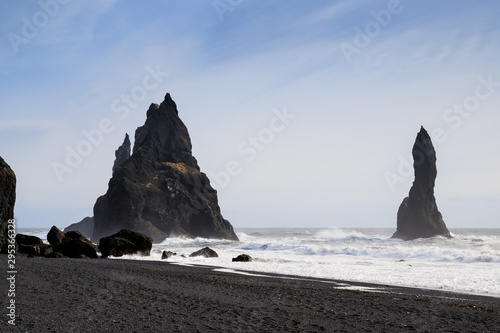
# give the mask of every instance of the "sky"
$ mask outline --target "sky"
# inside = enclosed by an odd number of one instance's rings
[[[92,215],[95,200],[106,192],[116,151],[127,132],[133,141],[135,129],[144,124],[150,103],[161,103],[166,93],[170,93],[191,136],[193,154],[217,191],[222,214],[236,227],[396,228],[396,214],[413,181],[411,150],[420,125],[428,130],[435,146],[438,172],[435,190],[436,201],[448,228],[500,228],[500,111],[500,26],[498,1],[413,1],[409,0],[359,1],[280,0],[270,1],[229,0],[151,1],[98,1],[42,0],[38,1],[9,1],[0,3],[0,154],[17,174],[17,197],[15,211],[18,228],[65,226]]]

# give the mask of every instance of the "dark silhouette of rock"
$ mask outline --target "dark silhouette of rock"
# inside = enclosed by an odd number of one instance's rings
[[[112,171],[115,172],[116,168],[122,165],[125,161],[129,159],[131,151],[131,143],[128,134],[126,134],[125,137],[124,141],[120,147],[115,151],[115,159]]]
[[[252,257],[250,255],[244,254],[240,254],[242,255],[239,255],[235,258],[232,259],[233,262],[252,262]]]
[[[36,245],[32,244],[33,245],[23,244],[16,244],[16,252],[19,254],[37,255],[36,247]]]
[[[40,250],[40,256],[45,257],[53,253],[53,247],[51,245],[45,244],[40,244],[42,245],[38,245]]]
[[[222,217],[218,203],[216,191],[211,187],[208,177],[201,172],[196,160],[191,153],[191,142],[187,129],[179,117],[175,103],[168,93],[161,105],[153,104],[149,107],[145,124],[136,130],[132,155],[115,170],[106,194],[97,199],[94,209],[94,232],[92,237],[94,241],[123,229],[130,229],[152,237],[155,242],[160,242],[170,236],[185,235],[193,237],[216,238],[238,240],[230,223]]]
[[[62,253],[58,252],[54,252],[50,253],[45,257],[50,258],[64,258],[64,255]]]
[[[161,259],[167,259],[177,255],[177,253],[174,253],[170,251],[163,251]]]
[[[15,240],[18,245],[24,244],[25,245],[39,245],[43,244],[43,240],[38,237],[30,235],[20,234],[16,234]]]
[[[64,229],[64,232],[73,231],[78,231],[87,238],[91,238],[93,234],[94,224],[94,222],[93,217],[85,217],[82,221],[75,223],[74,223],[70,225]]]
[[[34,256],[38,255],[43,257],[47,256],[53,252],[53,247],[50,245],[42,243],[44,242],[38,237],[30,235],[18,234],[15,236],[17,248],[17,252],[21,254],[26,254]]]
[[[153,242],[152,238],[137,232],[123,229],[117,233],[107,237],[104,237],[100,239],[98,248],[104,258],[111,256],[120,257],[127,254],[140,254],[149,257]]]
[[[64,233],[59,229],[53,225],[46,238],[53,247],[54,252],[59,252],[63,255],[67,257],[74,258],[80,258],[84,257],[93,258],[97,258],[97,254],[95,245],[90,242],[89,240],[78,231],[69,231]]]
[[[202,256],[206,258],[217,258],[218,256],[218,254],[213,250],[208,247],[206,247],[198,251],[192,253],[189,257],[193,257]]]
[[[9,220],[14,219],[14,208],[16,197],[16,178],[15,174],[8,164],[0,156],[0,253],[8,253],[8,230]]]
[[[47,235],[47,239],[49,243],[53,246],[55,246],[60,245],[63,241],[65,237],[65,233],[55,226],[53,226],[50,230]]]
[[[45,257],[53,253],[53,247],[50,245],[41,243],[35,243],[31,244],[27,243],[21,243],[17,242],[17,247],[19,255],[20,254],[25,254],[33,256],[38,256]]]
[[[15,238],[16,248],[16,252],[20,254],[37,255],[37,250],[36,246],[39,246],[43,244],[43,240],[38,237],[30,235],[20,234],[16,234]]]
[[[397,230],[392,237],[406,240],[410,240],[418,238],[427,238],[437,236],[442,236],[452,238],[437,207],[434,194],[435,179],[437,175],[435,151],[429,135],[422,126],[417,136],[412,151],[414,161],[415,179],[409,193],[409,196],[404,199],[399,208],[397,215]]]

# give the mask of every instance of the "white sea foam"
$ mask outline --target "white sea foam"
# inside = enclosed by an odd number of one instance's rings
[[[161,260],[161,253],[165,250],[175,252],[179,255],[167,260],[186,265],[204,265],[222,267],[229,270],[245,270],[329,279],[356,281],[454,291],[495,296],[500,298],[500,229],[478,230],[469,229],[453,230],[453,239],[439,237],[406,241],[390,238],[394,230],[384,229],[365,229],[349,230],[335,228],[327,230],[299,229],[245,229],[237,231],[240,242],[199,238],[194,239],[181,237],[167,239],[159,244],[154,244],[150,257],[126,256],[122,258],[148,260]],[[219,258],[190,258],[189,254],[207,246],[218,252]],[[232,262],[231,259],[242,253],[250,254],[254,259],[252,263]]]
[[[489,295],[500,297],[500,230],[488,230],[486,234],[476,231],[455,232],[453,239],[439,237],[406,241],[390,238],[392,231],[384,230],[349,230],[339,229],[317,230],[300,230],[258,229],[239,232],[240,243],[206,239],[168,239],[153,248],[152,257],[160,258],[162,250],[169,250],[181,254],[185,254],[187,258],[175,257],[168,260],[175,262],[185,262],[223,267],[234,270],[246,270],[311,277],[376,283],[446,290]],[[189,258],[188,254],[208,245],[219,254],[219,258]],[[255,258],[252,263],[231,262],[231,258],[245,252]]]

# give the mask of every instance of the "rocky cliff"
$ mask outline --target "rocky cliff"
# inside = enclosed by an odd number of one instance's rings
[[[404,199],[399,208],[397,215],[397,230],[392,237],[407,240],[419,238],[426,238],[440,235],[446,237],[451,237],[449,232],[437,207],[434,194],[435,179],[437,175],[436,162],[436,154],[430,137],[425,129],[421,127],[420,131],[417,135],[412,151],[414,162],[415,179],[409,193],[409,196]]]
[[[8,221],[14,218],[14,208],[16,197],[16,178],[15,174],[8,164],[0,156],[0,253],[7,253],[7,243]]]
[[[238,240],[230,223],[222,217],[218,203],[216,191],[212,188],[206,175],[202,173],[191,151],[191,141],[186,127],[179,117],[177,107],[168,93],[161,105],[153,104],[149,107],[145,124],[136,130],[133,154],[115,169],[106,194],[97,199],[94,209],[94,224],[93,241],[97,241],[102,237],[110,235],[124,229],[130,229],[148,235],[156,242],[161,242],[168,236],[185,235],[196,237],[217,238]]]

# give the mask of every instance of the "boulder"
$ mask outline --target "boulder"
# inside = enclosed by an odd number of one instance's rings
[[[15,174],[8,164],[0,156],[0,253],[8,253],[8,232],[9,220],[14,219],[14,208],[16,197],[16,178]]]
[[[118,257],[129,254],[140,254],[149,257],[153,242],[152,238],[140,233],[130,230],[123,229],[117,233],[107,237],[104,237],[100,239],[98,248],[104,258],[111,256]]]
[[[30,245],[24,244],[18,244],[18,253],[23,254],[28,254],[28,255],[45,257],[53,253],[53,248],[51,245],[45,244],[34,244]],[[39,253],[37,254],[36,248],[34,247],[38,247]]]
[[[117,151],[113,175],[109,182],[107,193],[98,198],[94,206],[94,228],[92,240],[96,241],[107,235],[115,233],[122,229],[134,230],[153,238],[153,242],[161,242],[169,236],[186,235],[190,237],[199,237],[238,240],[230,223],[222,217],[218,203],[217,193],[211,186],[208,177],[202,173],[192,152],[191,140],[187,128],[179,117],[177,107],[168,93],[161,105],[151,104],[147,112],[145,124],[136,130],[132,155],[128,158],[127,135],[123,144]]]
[[[18,247],[18,253],[22,254],[26,254],[36,256],[37,254],[35,246],[37,246],[41,257],[45,257],[53,253],[53,247],[50,245],[42,243],[44,242],[39,237],[28,235],[20,234],[16,234],[16,243]]]
[[[418,238],[427,238],[437,236],[442,236],[452,238],[437,207],[434,192],[435,180],[437,175],[436,160],[436,154],[430,137],[425,129],[422,126],[417,136],[412,151],[414,162],[415,179],[408,195],[403,201],[400,206],[397,215],[397,230],[392,237],[406,240],[410,240]]]
[[[17,253],[19,254],[36,255],[36,248],[34,248],[38,245],[32,244],[33,245],[23,244],[17,244]]]
[[[23,244],[24,245],[39,245],[43,244],[43,240],[38,237],[30,235],[21,234],[17,234],[15,238],[16,239],[16,243],[19,245]]]
[[[170,251],[163,251],[161,259],[167,259],[177,255],[178,254]]]
[[[218,254],[213,250],[208,247],[206,247],[198,251],[192,253],[189,257],[195,257],[202,256],[206,258],[217,258],[218,256]]]
[[[232,259],[233,262],[252,262],[252,257],[250,255],[244,254],[240,254],[242,255],[239,255],[235,258]]]
[[[47,235],[47,239],[49,243],[53,246],[61,245],[65,237],[65,233],[55,226],[53,226],[50,230]]]
[[[53,253],[53,247],[51,245],[47,244],[40,244],[42,245],[38,245],[40,250],[40,256],[45,257],[46,257]]]
[[[74,231],[78,231],[87,238],[91,238],[93,233],[94,226],[94,222],[93,217],[85,217],[84,219],[79,222],[75,223],[72,224],[65,228],[63,232]]]
[[[45,257],[50,258],[64,258],[64,255],[62,253],[58,252],[54,252],[50,253]]]
[[[97,258],[97,254],[95,245],[93,244],[84,236],[78,231],[71,231],[64,233],[59,229],[55,226],[53,226],[47,235],[47,239],[53,247],[53,252],[59,252],[63,255],[67,257],[74,258],[80,258],[83,256],[90,258]]]

